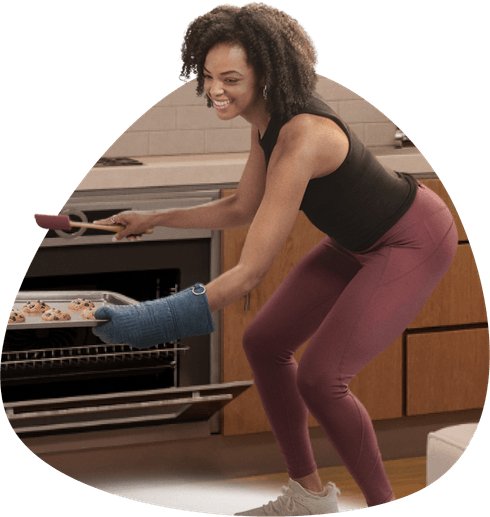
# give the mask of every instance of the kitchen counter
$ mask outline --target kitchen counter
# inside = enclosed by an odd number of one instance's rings
[[[214,188],[235,188],[239,181],[249,153],[230,153],[223,154],[135,157],[144,164],[139,165],[108,167],[93,167],[79,185],[76,191],[159,187]],[[370,148],[384,166],[402,172],[408,172],[421,177],[436,177],[432,168],[416,148],[395,149],[391,147]]]

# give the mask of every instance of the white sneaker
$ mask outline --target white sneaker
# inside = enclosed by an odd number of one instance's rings
[[[323,491],[316,495],[305,489],[298,483],[290,479],[288,487],[282,486],[282,495],[275,500],[261,507],[235,514],[237,516],[293,516],[320,515],[339,512],[337,498],[337,494],[341,493],[334,483],[330,482],[324,487]]]

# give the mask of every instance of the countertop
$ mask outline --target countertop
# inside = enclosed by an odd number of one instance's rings
[[[158,187],[215,188],[235,188],[239,181],[249,153],[231,153],[223,154],[136,157],[143,165],[107,167],[93,167],[79,185],[77,191]],[[384,166],[400,172],[408,172],[421,177],[436,177],[432,168],[416,148],[396,149],[392,147],[370,148]]]

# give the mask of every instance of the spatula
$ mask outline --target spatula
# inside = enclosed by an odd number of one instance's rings
[[[38,225],[42,228],[50,230],[63,230],[67,231],[74,227],[96,229],[106,231],[118,232],[123,230],[126,227],[122,225],[104,225],[82,222],[71,221],[68,215],[60,215],[56,216],[35,214],[35,218]],[[149,234],[153,233],[152,229],[147,229],[142,233]]]

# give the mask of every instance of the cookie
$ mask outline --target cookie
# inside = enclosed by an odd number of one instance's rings
[[[9,323],[21,323],[25,322],[25,316],[21,311],[13,310],[12,309],[9,319]]]
[[[71,301],[67,308],[71,309],[69,310],[82,311],[96,307],[94,303],[88,300],[80,298],[74,299],[76,300]]]
[[[96,307],[95,307],[88,309],[84,310],[81,314],[81,317],[84,319],[95,320],[95,312],[96,312],[98,308]]]
[[[65,311],[63,311],[59,309],[51,308],[51,309],[44,311],[41,317],[43,321],[66,321],[71,319],[71,317],[69,313]]]
[[[45,311],[50,309],[50,306],[48,305],[43,301],[37,300],[39,301],[32,302],[28,301],[22,306],[21,311],[25,314],[40,314],[44,312]]]

